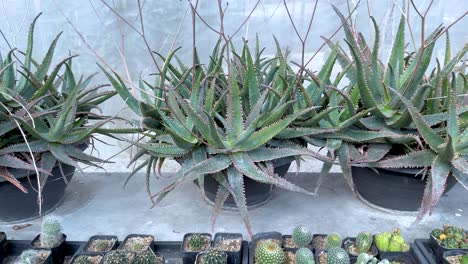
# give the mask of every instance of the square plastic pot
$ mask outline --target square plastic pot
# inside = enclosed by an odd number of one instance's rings
[[[313,242],[316,237],[326,237],[329,235],[325,234],[314,234],[313,237],[311,244],[312,250],[314,254],[319,251],[323,250],[325,249],[321,249],[315,248],[315,247]]]
[[[430,235],[430,244],[435,254],[436,260],[439,263],[443,263],[443,256],[444,252],[455,250],[456,249],[449,249],[444,247],[440,245],[435,237],[431,234]],[[466,233],[468,237],[468,232],[466,232]],[[461,248],[460,250],[462,250]]]
[[[63,263],[66,254],[65,247],[66,237],[68,237],[64,234],[62,234],[63,236],[63,240],[58,246],[51,248],[47,248],[40,246],[36,246],[36,244],[40,244],[40,234],[38,234],[31,242],[31,247],[34,249],[50,249],[52,253],[52,260],[54,264],[59,264]]]
[[[195,263],[197,254],[205,250],[205,249],[201,251],[186,251],[184,248],[185,241],[191,236],[195,234],[200,234],[200,235],[209,237],[210,241],[209,245],[211,248],[212,235],[208,233],[188,233],[184,235],[180,248],[181,253],[182,251],[183,259],[183,263],[186,264],[191,264]]]
[[[268,239],[278,240],[281,247],[283,244],[283,237],[281,233],[277,232],[261,232],[263,233],[258,233],[253,236],[252,241],[249,242],[249,263],[253,264],[254,262],[255,254],[255,250],[257,242],[263,240],[270,240]]]
[[[383,252],[379,253],[380,260],[381,259],[387,259],[391,262],[393,261],[402,262],[406,264],[429,264],[426,259],[422,253],[418,248],[418,247],[411,243],[410,246],[410,250],[406,252]]]
[[[127,242],[130,238],[139,237],[151,237],[151,243],[147,246],[151,249],[154,250],[154,237],[152,235],[144,234],[131,234],[127,236],[118,247],[117,249],[120,250],[124,250],[124,248]],[[145,250],[147,249],[144,249],[141,251]]]
[[[106,253],[109,251],[114,250],[117,248],[118,242],[118,238],[117,236],[109,235],[95,235],[90,238],[86,244],[83,249],[83,252],[90,253],[101,253],[105,254]],[[92,242],[96,240],[114,240],[114,242],[109,250],[105,251],[90,251],[88,250]]]
[[[227,255],[227,263],[230,264],[240,264],[242,260],[242,246],[243,238],[242,234],[238,233],[216,233],[212,242],[212,247],[215,248],[216,244],[217,241],[221,239],[228,239],[239,240],[241,246],[239,250],[237,251],[224,251]]]

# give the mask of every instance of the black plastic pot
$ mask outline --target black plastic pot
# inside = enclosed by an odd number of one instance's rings
[[[431,233],[430,236],[430,240],[429,238],[430,244],[435,254],[436,260],[438,263],[442,263],[444,261],[443,258],[444,253],[449,251],[458,250],[464,250],[462,249],[449,249],[444,247],[440,245],[436,239]],[[468,231],[467,234],[468,236]]]
[[[221,240],[222,239],[228,239],[239,240],[241,245],[241,248],[237,251],[224,251],[227,255],[227,263],[230,264],[240,264],[242,260],[242,244],[243,238],[242,234],[238,233],[216,233],[212,242],[212,247],[215,248],[216,246],[217,241]]]
[[[135,258],[137,253],[135,252],[123,250],[116,250],[119,251],[123,251],[127,254],[131,254],[131,258],[129,263],[132,263]],[[111,251],[107,252],[104,256],[103,261],[102,259],[101,263],[105,263],[109,253],[110,253],[114,251]]]
[[[354,245],[356,238],[354,237],[348,237],[342,240],[342,248],[346,250],[347,251],[349,256],[352,263],[357,261],[358,255],[351,254],[348,250],[349,246]],[[371,255],[376,256],[379,254],[378,250],[374,243],[375,242],[373,242],[370,249],[372,253]]]
[[[203,236],[207,236],[210,238],[210,242],[209,247],[211,246],[212,236],[211,234],[207,233],[188,233],[184,235],[181,246],[180,247],[180,251],[182,252],[183,258],[183,263],[186,264],[191,264],[195,263],[197,254],[203,251],[205,251],[205,249],[198,251],[186,251],[184,247],[186,239],[195,234],[199,234]]]
[[[76,254],[71,261],[70,264],[75,264],[76,259],[77,259],[81,256],[101,256],[102,258],[100,262],[98,263],[103,263],[104,255],[105,255],[104,253],[90,252],[81,252],[83,253]]]
[[[319,249],[315,247],[313,242],[316,237],[327,237],[327,234],[314,234],[313,237],[311,244],[313,252],[314,253],[318,252],[319,251],[324,249]]]
[[[282,246],[283,244],[283,237],[281,233],[277,232],[261,232],[263,233],[258,233],[254,235],[252,239],[249,243],[249,263],[254,263],[255,253],[256,246],[259,241],[264,240],[268,240],[270,239],[279,241],[279,245]]]
[[[5,233],[4,232],[0,232],[0,262],[1,264],[5,256],[5,251],[4,247],[6,243],[7,239],[7,237]]]
[[[26,250],[31,249],[31,241],[23,240],[7,240],[5,244],[4,245],[4,257],[3,262],[0,261],[0,263],[6,263],[7,262],[12,263],[22,252]],[[50,255],[46,261],[45,264],[53,264],[51,254]],[[51,250],[46,250],[49,251]]]
[[[287,246],[285,241],[289,240],[287,239],[292,239],[292,235],[283,235],[282,238],[282,246],[285,252],[291,252],[295,253],[298,249],[297,247],[289,247]]]
[[[362,199],[371,204],[387,209],[403,211],[418,211],[421,205],[421,201],[424,193],[425,183],[422,179],[422,174],[418,174],[419,170],[411,169],[385,169],[377,168],[375,172],[373,169],[361,167],[352,167],[352,176],[356,190]],[[445,193],[454,187],[457,181],[451,174],[447,179]]]
[[[206,252],[206,251],[202,252],[201,252],[196,255],[196,259],[195,264],[202,264],[201,261],[202,256],[207,253]],[[223,254],[224,258],[224,264],[227,264],[228,262],[228,255],[224,252],[223,251],[224,255]]]
[[[118,250],[125,250],[125,248],[124,248],[127,242],[130,238],[137,237],[151,237],[152,240],[151,241],[150,245],[148,245],[149,248],[153,250],[154,248],[154,237],[152,235],[142,234],[129,234],[118,247]],[[146,250],[146,248],[141,250],[142,251]]]
[[[458,249],[456,250],[450,250],[443,253],[442,263],[445,264],[451,264],[446,258],[451,256],[462,255],[468,255],[468,250]]]
[[[28,175],[34,186],[36,182],[36,174],[33,172],[27,172],[23,170],[10,170],[18,180],[28,191],[28,193],[24,193],[8,182],[0,181],[0,213],[0,221],[11,222],[25,221],[39,217],[39,208],[37,202],[37,193],[28,181]],[[53,210],[60,205],[64,198],[65,192],[67,185],[64,180],[58,165],[51,172],[42,191],[43,204],[42,205],[42,213],[43,215]],[[61,163],[64,175],[66,175],[67,182],[70,182],[75,171],[75,167],[74,167]],[[21,210],[16,209],[21,208]]]
[[[51,250],[52,254],[52,262],[55,264],[59,264],[63,263],[64,260],[66,255],[66,236],[67,235],[63,234],[63,240],[58,246],[51,248],[47,248],[40,246],[36,246],[41,244],[40,243],[40,235],[39,233],[31,242],[31,247],[34,249],[38,249]]]
[[[106,253],[117,248],[118,239],[117,236],[109,235],[95,235],[97,236],[92,236],[88,241],[83,249],[83,252],[90,253]],[[114,242],[108,251],[90,251],[89,248],[92,242],[96,240],[107,240],[109,241],[114,240]]]
[[[379,258],[382,259],[387,259],[391,262],[394,261],[398,262],[402,262],[406,264],[428,264],[428,263],[422,252],[417,248],[414,244],[410,243],[410,250],[406,252],[383,252],[379,251]]]
[[[244,177],[245,196],[247,197],[247,207],[253,207],[259,205],[267,201],[271,197],[271,193],[273,186],[269,184],[260,183],[251,179],[247,177]],[[207,176],[204,179],[204,185],[205,195],[208,200],[214,203],[219,184],[213,177]],[[274,168],[274,172],[281,177],[284,177],[287,173],[291,164],[294,159],[293,157],[284,158],[272,161]],[[224,208],[237,208],[236,204],[234,200],[230,194],[224,204]]]
[[[431,243],[429,239],[417,239],[414,241],[416,246],[421,253],[425,260],[428,264],[436,264],[439,262],[437,262],[435,254],[432,248],[430,243]]]

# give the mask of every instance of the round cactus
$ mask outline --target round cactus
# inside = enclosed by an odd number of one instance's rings
[[[133,263],[134,264],[152,264],[156,263],[156,257],[152,250],[150,249],[149,249],[137,254]]]
[[[304,247],[309,244],[312,240],[313,236],[312,232],[305,226],[301,225],[299,225],[295,227],[293,231],[292,238],[295,244],[299,247]]]
[[[375,242],[378,249],[385,252],[388,251],[390,240],[392,236],[389,232],[382,232],[375,237]]]
[[[314,257],[314,256],[311,250],[303,247],[303,248],[298,249],[295,254],[295,264],[315,264]]]
[[[341,247],[341,241],[342,243],[341,237],[339,234],[335,233],[332,233],[328,235],[326,240],[327,240],[325,245],[325,249],[329,249],[337,247]]]
[[[439,239],[440,239],[440,236],[444,234],[444,231],[443,230],[436,228],[438,229],[433,229],[431,232],[431,234],[434,238]]]
[[[327,251],[327,264],[348,264],[350,263],[350,259],[348,254],[344,249],[337,247],[333,247]]]
[[[197,251],[201,250],[203,246],[204,240],[201,234],[193,234],[189,237],[188,242],[188,243],[191,249],[195,251]]]
[[[458,244],[457,240],[453,237],[448,237],[442,241],[441,246],[442,246],[448,249],[456,249],[458,248]]]
[[[371,233],[367,232],[362,232],[358,234],[358,235],[355,242],[355,246],[357,251],[357,253],[365,253],[369,252],[369,250],[372,244],[373,240]]]
[[[366,253],[360,253],[357,259],[356,264],[366,264],[373,259],[373,256]]]
[[[63,237],[62,228],[59,220],[55,218],[48,218],[43,221],[41,229],[40,240],[41,246],[47,248],[53,248],[57,246],[63,241]]]
[[[280,246],[276,243],[269,241],[262,241],[256,246],[255,251],[255,263],[258,264],[284,264],[286,260],[286,256],[284,252]]]
[[[128,252],[119,250],[115,250],[117,251],[110,251],[110,252],[106,254],[104,262],[104,264],[129,264],[130,262],[128,255]]]
[[[210,249],[202,254],[203,262],[205,264],[225,264],[227,261],[227,256],[225,252],[215,249]]]

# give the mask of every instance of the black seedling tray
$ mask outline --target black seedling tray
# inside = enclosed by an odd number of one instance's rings
[[[13,263],[16,258],[25,250],[32,249],[31,241],[27,240],[7,240],[5,247],[5,253],[6,257],[1,264],[9,263]],[[66,241],[64,249],[65,251],[65,263],[71,259],[76,253],[81,252],[82,247],[87,243],[84,242],[70,241]],[[62,263],[57,263],[60,264]]]

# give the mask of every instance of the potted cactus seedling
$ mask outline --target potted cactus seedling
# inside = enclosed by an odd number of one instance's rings
[[[137,253],[137,254],[134,261],[133,260],[133,264],[164,264],[164,257],[154,253],[152,249],[148,249],[144,251]]]
[[[406,243],[401,233],[400,229],[396,228],[394,228],[393,233],[385,232],[380,233],[375,236],[375,243],[381,257],[383,253],[390,252],[406,252],[410,251],[410,244]]]
[[[249,263],[253,263],[255,259],[255,255],[256,249],[258,245],[263,242],[270,242],[278,245],[279,248],[282,248],[283,242],[283,237],[281,233],[277,232],[261,232],[263,233],[258,233],[254,235],[252,239],[249,243]]]
[[[312,246],[315,251],[322,250],[327,250],[331,248],[337,247],[341,247],[342,242],[342,238],[341,237],[338,233],[333,232],[327,235],[319,234],[315,234],[313,237],[312,242]]]
[[[356,238],[345,238],[343,241],[342,248],[343,248],[350,254],[351,262],[355,261],[358,256],[363,253],[366,253],[370,255],[377,256],[378,252],[377,248],[374,246],[373,241],[373,237],[371,233],[367,232],[360,232]]]
[[[51,257],[51,253],[50,250],[38,249],[30,249],[22,252],[20,256],[18,256],[15,262],[15,264],[52,264],[54,263]]]
[[[149,235],[131,234],[126,237],[123,242],[119,245],[118,249],[121,250],[131,251],[136,252],[141,252],[145,251],[149,249],[153,249],[154,237],[151,235]]]
[[[242,251],[242,245],[243,239],[242,234],[238,233],[216,233],[213,240],[212,247],[216,249],[220,250],[226,253],[228,258],[228,263],[241,263]]]
[[[104,253],[95,253],[87,252],[83,252],[74,256],[70,263],[71,264],[100,264],[102,261],[104,257]]]
[[[203,251],[205,251],[211,247],[212,238],[211,234],[205,233],[189,233],[184,235],[181,247],[181,252],[183,253],[183,257],[184,263],[189,263],[191,264],[195,262],[197,254]]]
[[[96,252],[105,253],[107,252],[115,249],[117,245],[117,236],[99,235],[95,236],[93,236],[89,239],[87,243],[83,249],[83,252]]]
[[[288,256],[289,263],[292,264],[315,264],[315,259],[312,251],[308,248],[302,247],[303,248],[299,248],[292,257],[291,252],[287,252]],[[294,258],[294,260],[291,259]]]
[[[115,250],[109,252],[105,254],[103,261],[103,264],[131,264],[135,258],[136,254],[137,253],[129,251],[121,250]]]
[[[255,264],[283,264],[286,262],[287,258],[286,254],[282,248],[281,245],[274,241],[270,240],[262,240],[258,242],[255,248],[254,254]]]
[[[327,250],[319,250],[315,255],[317,264],[350,264],[350,259],[349,255],[346,250],[345,250],[340,247],[334,247]]]
[[[41,228],[41,233],[36,236],[32,241],[31,244],[34,249],[50,249],[52,254],[52,258],[55,263],[60,263],[64,261],[65,255],[65,247],[66,235],[62,231],[62,227],[60,221],[56,218],[50,217],[44,219]]]
[[[468,236],[466,231],[462,228],[449,225],[444,225],[442,230],[437,228],[433,230],[430,235],[430,242],[431,246],[435,253],[438,260],[442,263],[443,253],[450,250],[459,249],[468,249]]]
[[[306,247],[310,248],[312,247],[311,243],[313,238],[313,235],[309,228],[303,225],[297,225],[293,230],[293,231],[292,235],[284,235],[283,238],[283,248],[287,251],[291,251],[295,252],[298,248]]]
[[[443,264],[468,264],[468,250],[454,250],[450,251],[444,252],[443,257]]]
[[[220,250],[212,248],[206,251],[198,253],[196,259],[195,264],[227,264],[228,262],[228,257],[226,253]]]

